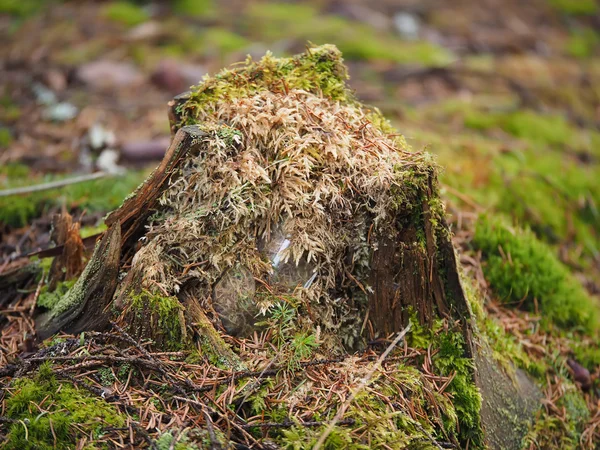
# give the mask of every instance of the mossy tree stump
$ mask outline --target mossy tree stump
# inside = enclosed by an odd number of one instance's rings
[[[226,334],[242,339],[256,332],[271,333],[260,324],[274,317],[292,317],[296,336],[312,336],[309,346],[318,346],[322,355],[334,355],[362,349],[371,341],[384,341],[403,329],[413,317],[425,327],[442,317],[457,324],[464,338],[463,355],[471,359],[475,353],[470,309],[462,287],[444,209],[439,196],[436,166],[427,154],[411,150],[378,111],[360,104],[346,86],[347,72],[337,48],[322,45],[292,58],[274,59],[271,55],[207,79],[171,103],[172,143],[157,170],[105,221],[109,228],[100,241],[90,263],[71,292],[55,308],[38,319],[38,332],[43,338],[59,330],[75,332],[102,329],[113,319],[139,339],[152,339],[156,348],[177,349],[199,344],[199,348],[213,363],[238,368],[245,364],[222,337]]]
[[[173,101],[170,116],[175,137],[162,162],[149,179],[106,220],[110,230],[120,226],[119,233],[107,232],[103,241],[120,235],[120,272],[127,274],[118,286],[96,297],[104,315],[119,313],[124,323],[135,326],[134,334],[153,339],[160,348],[187,341],[189,321],[183,311],[204,311],[204,315],[219,328],[219,308],[211,303],[215,287],[226,273],[240,266],[262,284],[255,293],[257,309],[266,314],[280,295],[300,296],[298,304],[310,314],[316,308],[311,325],[331,333],[333,347],[360,348],[366,340],[385,338],[405,327],[413,313],[423,325],[438,317],[452,317],[463,321],[467,333],[469,312],[459,281],[454,253],[437,188],[436,167],[425,154],[411,151],[376,110],[369,110],[355,100],[345,84],[347,73],[336,47],[323,46],[291,59],[276,59],[269,56],[257,63],[249,62],[246,67],[225,71],[201,83],[194,91]],[[308,287],[306,279],[280,283],[266,249],[276,238],[289,243],[282,255],[287,272],[296,272],[301,264],[313,279]],[[45,320],[40,334],[46,335],[60,327],[69,331],[69,325],[55,315],[53,327]],[[334,298],[343,298],[342,305],[332,303]],[[78,283],[89,290],[89,280]],[[97,305],[88,307],[98,317]],[[94,259],[107,257],[96,252]],[[112,288],[115,281],[103,281]],[[189,306],[195,301],[201,308]]]

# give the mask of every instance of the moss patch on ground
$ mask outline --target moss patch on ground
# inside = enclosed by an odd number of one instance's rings
[[[317,44],[334,43],[348,59],[368,59],[399,63],[420,63],[426,65],[442,65],[452,61],[452,55],[448,50],[425,41],[403,41],[387,32],[374,33],[372,28],[357,22],[350,22],[346,19],[338,16],[320,14],[316,8],[307,4],[281,3],[267,3],[255,2],[248,6],[246,21],[250,36],[271,43],[291,36],[302,41],[310,41]]]
[[[79,441],[89,436],[101,441],[103,430],[108,427],[124,427],[127,419],[117,411],[115,407],[74,387],[71,383],[59,381],[55,378],[49,365],[42,365],[34,378],[21,378],[14,380],[7,390],[8,396],[5,414],[17,421],[10,426],[7,438],[1,447],[8,450],[48,450],[57,448],[74,449]]]
[[[43,308],[49,309],[53,309],[59,302],[75,284],[76,280],[70,280],[63,282],[59,282],[54,290],[50,292],[48,290],[48,286],[43,286],[40,292],[36,305]]]
[[[86,210],[90,212],[106,212],[114,209],[120,205],[125,197],[141,183],[147,175],[147,171],[132,171],[123,176],[106,178],[70,185],[60,188],[29,194],[25,196],[15,195],[7,197],[0,197],[0,224],[16,227],[24,226],[36,217],[43,215],[51,209],[65,205],[70,209]],[[43,183],[57,180],[61,177],[41,177],[31,176],[28,170],[19,169],[20,165],[4,167],[0,173],[0,189],[6,189],[27,186],[38,183]]]
[[[598,305],[586,292],[579,282],[557,258],[551,248],[541,242],[529,231],[511,227],[499,219],[483,217],[477,223],[473,244],[482,251],[485,262],[483,267],[486,278],[498,296],[503,302],[541,314],[547,324],[554,323],[560,327],[594,333],[598,328]]]

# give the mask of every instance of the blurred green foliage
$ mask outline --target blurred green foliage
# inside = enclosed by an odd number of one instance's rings
[[[129,26],[134,26],[144,22],[149,18],[148,14],[143,7],[137,5],[127,1],[114,1],[106,4],[103,8],[102,12],[107,19]]]
[[[21,227],[29,223],[32,219],[41,215],[46,211],[64,204],[71,208],[85,209],[90,212],[106,212],[119,207],[124,198],[132,192],[145,178],[147,171],[130,171],[125,176],[111,177],[65,186],[61,188],[32,193],[25,196],[15,195],[0,198],[0,223],[14,227]],[[11,164],[0,168],[0,189],[19,187],[61,179],[55,176],[32,177],[27,166]]]

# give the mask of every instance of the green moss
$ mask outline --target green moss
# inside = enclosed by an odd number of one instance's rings
[[[320,436],[324,431],[324,427],[320,427],[315,429],[311,429],[299,426],[294,426],[289,429],[283,430],[280,442],[281,448],[291,450],[298,450],[311,448],[315,446]],[[349,449],[356,450],[369,448],[368,446],[357,443],[353,443],[350,434],[342,427],[336,426],[332,431],[325,441],[323,448],[328,450]]]
[[[57,304],[67,293],[74,285],[76,280],[71,280],[67,281],[58,283],[55,289],[51,292],[48,291],[48,286],[44,286],[41,291],[36,304],[39,307],[50,309],[54,308]]]
[[[80,235],[82,239],[86,238],[87,237],[95,235],[103,232],[106,231],[107,227],[105,223],[101,223],[95,226],[90,226],[82,227],[80,230]]]
[[[15,227],[24,226],[34,218],[45,213],[52,208],[65,204],[70,208],[85,209],[90,212],[105,212],[114,209],[120,205],[122,201],[147,175],[146,171],[132,171],[121,177],[112,177],[75,184],[56,189],[48,190],[23,196],[18,195],[0,198],[0,223]],[[5,180],[0,174],[0,187],[5,188],[19,187],[56,180],[61,178],[48,176],[44,177],[33,177],[22,171],[13,172]]]
[[[139,6],[127,1],[114,1],[107,4],[103,7],[102,14],[108,19],[131,27],[147,21],[149,17],[146,11]]]
[[[594,333],[598,326],[598,311],[597,306],[570,272],[557,258],[551,248],[537,239],[530,231],[510,228],[503,220],[496,218],[481,217],[477,223],[473,244],[482,251],[485,260],[484,271],[486,278],[497,295],[506,303],[516,305],[531,311],[538,305],[543,321],[567,328],[571,327]]]
[[[9,146],[11,144],[12,140],[12,136],[9,129],[7,128],[0,127],[0,148],[5,148]]]
[[[480,339],[484,339],[491,347],[495,361],[496,359],[509,374],[513,375],[515,366],[525,370],[535,376],[540,376],[543,372],[535,361],[531,360],[516,337],[507,333],[504,329],[494,318],[489,316],[485,311],[481,295],[477,290],[472,279],[468,278],[461,274],[461,281],[467,298],[476,321]]]
[[[77,440],[87,435],[99,438],[104,427],[123,427],[126,423],[126,418],[111,405],[78,389],[69,383],[56,381],[50,366],[45,364],[41,366],[38,373],[33,379],[25,378],[15,379],[7,393],[5,416],[18,421],[12,424],[2,448],[18,450],[40,450],[60,448],[74,450]]]
[[[329,45],[315,47],[303,54],[290,58],[275,58],[269,53],[258,62],[247,61],[244,66],[233,69],[226,69],[220,72],[213,77],[206,77],[201,84],[193,89],[190,98],[180,109],[183,120],[182,125],[196,124],[195,116],[196,111],[205,111],[209,108],[214,108],[216,103],[227,99],[244,97],[260,91],[269,90],[276,92],[283,92],[287,89],[303,89],[313,93],[319,93],[334,100],[343,101],[352,101],[352,97],[344,84],[348,77],[340,52],[335,46]]]
[[[499,128],[516,137],[527,139],[535,143],[549,145],[560,145],[565,143],[571,141],[575,132],[567,120],[560,116],[554,115],[543,115],[527,110],[521,110],[508,113],[494,112],[488,112],[473,110],[468,110],[464,119],[464,123],[466,127],[479,130],[486,130],[494,128]]]
[[[176,297],[166,297],[144,290],[138,294],[132,295],[130,299],[131,310],[136,317],[135,326],[144,328],[149,327],[147,331],[151,329],[151,333],[146,333],[142,330],[133,330],[135,335],[153,335],[161,338],[163,347],[173,350],[179,350],[186,346],[186,337],[185,324],[182,319],[183,306]]]
[[[438,375],[445,376],[455,374],[447,390],[452,393],[452,402],[458,418],[458,435],[462,443],[470,442],[474,448],[483,447],[483,437],[480,425],[481,395],[473,380],[473,364],[472,360],[464,356],[464,340],[462,334],[455,332],[439,333],[436,344],[440,351],[432,358]]]
[[[10,14],[11,15],[20,18],[24,18],[38,12],[52,2],[45,0],[2,0],[0,3],[0,13]]]
[[[574,354],[575,359],[581,364],[589,370],[592,371],[597,367],[600,366],[600,348],[596,345],[592,345],[588,342],[582,341],[581,339],[573,338],[571,342],[572,343],[571,348]]]
[[[10,123],[14,122],[19,119],[21,115],[21,111],[19,106],[15,103],[9,95],[2,95],[0,98],[0,121]]]
[[[594,0],[549,0],[550,3],[554,8],[563,13],[571,15],[591,15],[595,14],[598,9],[598,3]]]
[[[469,448],[483,448],[483,434],[480,422],[480,414],[482,399],[473,377],[473,361],[465,356],[465,348],[464,339],[460,331],[442,331],[442,321],[437,322],[431,327],[418,326],[418,321],[414,317],[411,321],[412,328],[408,338],[409,345],[416,348],[428,349],[434,356],[432,357],[434,373],[441,376],[454,376],[447,389],[452,395],[452,414],[446,414],[445,421],[445,430],[455,432],[463,446],[469,441]]]
[[[555,406],[560,409],[565,411],[566,420],[554,415],[549,414],[545,409],[540,410],[537,419],[532,425],[528,433],[524,439],[525,448],[530,446],[534,448],[561,449],[579,449],[580,437],[584,426],[591,416],[582,393],[574,386],[565,380],[565,394],[557,401]]]
[[[189,438],[185,432],[175,437],[171,431],[167,431],[160,436],[155,442],[156,447],[160,450],[196,450],[200,449],[196,445],[191,443]]]
[[[202,39],[205,48],[211,49],[211,51],[218,51],[219,54],[226,54],[241,50],[249,46],[250,42],[248,40],[241,36],[224,28],[213,27],[209,29],[203,34]]]

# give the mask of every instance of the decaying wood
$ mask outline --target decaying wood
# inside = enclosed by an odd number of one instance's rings
[[[425,239],[424,248],[418,241],[418,223],[411,223],[407,226],[398,225],[394,234],[384,233],[374,238],[378,243],[372,257],[370,283],[372,290],[369,296],[369,320],[373,331],[380,336],[388,336],[399,331],[408,324],[411,312],[415,314],[421,324],[431,324],[436,317],[450,318],[461,321],[465,337],[471,336],[471,313],[459,277],[456,259],[448,225],[442,220],[440,232],[436,233],[430,219],[431,214],[429,202],[433,195],[431,185],[434,180],[430,179],[428,192],[422,202],[423,224]],[[470,339],[466,339],[470,354],[472,354]]]
[[[81,274],[85,265],[83,257],[84,249],[84,245],[80,236],[80,226],[79,222],[73,222],[72,216],[66,211],[60,214],[55,214],[52,219],[52,229],[50,239],[57,245],[61,245],[62,251],[52,262],[48,276],[48,283],[50,291],[54,290],[59,282],[73,279]]]
[[[49,337],[59,331],[63,331],[75,334],[90,330],[101,330],[109,323],[110,315],[105,309],[111,301],[117,285],[121,244],[121,229],[120,224],[117,220],[108,230],[98,244],[86,268],[74,286],[61,301],[63,305],[39,316],[36,321],[38,336],[42,339]]]
[[[174,137],[178,130],[179,130],[180,116],[179,108],[190,98],[190,92],[185,92],[174,97],[168,104],[169,108],[168,112],[169,124],[170,122],[171,135]]]
[[[165,186],[166,182],[179,161],[189,152],[198,147],[200,139],[207,135],[196,126],[188,126],[179,130],[173,139],[161,163],[144,183],[132,196],[127,199],[121,207],[110,214],[105,221],[107,225],[111,226],[117,222],[121,222],[123,253],[124,257],[134,247],[137,239],[144,230],[144,226],[151,211],[158,201],[159,195]]]
[[[42,270],[39,263],[40,262],[25,263],[16,263],[18,265],[0,273],[0,306],[15,300],[15,294],[20,290],[26,289],[29,286],[34,283],[35,279],[39,276]]]
[[[186,309],[185,313],[189,324],[193,326],[201,339],[206,339],[210,347],[219,357],[226,366],[238,370],[243,370],[244,366],[241,360],[223,340],[215,328],[206,315],[198,301],[192,297],[187,297],[184,301],[184,305]]]

